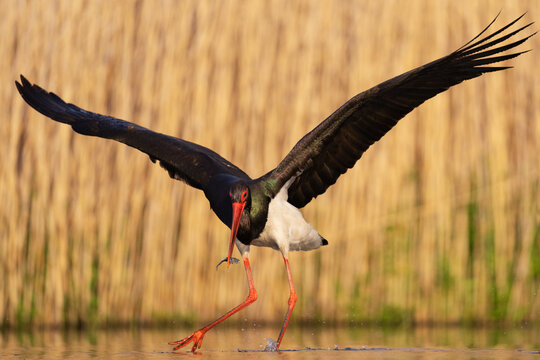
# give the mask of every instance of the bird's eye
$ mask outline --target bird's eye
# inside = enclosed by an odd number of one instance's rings
[[[244,191],[241,196],[241,201],[244,202],[245,202],[247,198],[248,191],[247,189],[245,190]]]

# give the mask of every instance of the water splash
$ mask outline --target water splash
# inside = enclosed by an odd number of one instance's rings
[[[278,343],[274,340],[271,338],[267,338],[267,344],[265,348],[264,349],[265,352],[274,352],[278,351]]]

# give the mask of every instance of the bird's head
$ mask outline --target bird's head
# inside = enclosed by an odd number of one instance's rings
[[[229,190],[229,195],[231,199],[232,207],[232,213],[233,215],[231,227],[231,235],[228,254],[227,261],[227,268],[230,264],[230,260],[231,258],[235,240],[243,213],[245,209],[250,207],[251,201],[251,196],[249,188],[246,184],[241,182],[237,182],[232,185]]]

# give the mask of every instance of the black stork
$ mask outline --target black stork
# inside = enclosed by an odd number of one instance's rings
[[[116,140],[146,153],[153,162],[158,162],[171,176],[203,191],[215,213],[231,230],[228,246],[227,265],[229,265],[235,243],[243,259],[250,292],[245,301],[211,323],[180,340],[169,343],[176,350],[192,342],[192,353],[199,349],[206,332],[227,318],[254,302],[257,298],[249,261],[250,245],[270,247],[281,252],[287,271],[290,289],[288,307],[277,342],[278,349],[297,299],[288,260],[288,251],[293,250],[312,250],[328,243],[305,219],[299,210],[335,183],[339,176],[353,166],[370,145],[377,141],[408,113],[428,99],[452,86],[485,73],[507,69],[509,66],[486,66],[513,58],[528,51],[494,55],[515,48],[536,33],[525,36],[506,44],[502,43],[529,27],[531,22],[513,31],[512,27],[523,15],[502,28],[479,39],[494,22],[496,18],[478,35],[459,49],[446,56],[386,81],[353,97],[301,139],[275,169],[254,180],[243,171],[213,151],[197,144],[153,131],[129,122],[87,111],[65,102],[56,95],[32,84],[21,75],[21,83],[16,82],[17,89],[28,104],[41,113],[57,121],[71,125],[74,131],[84,135],[95,136]]]

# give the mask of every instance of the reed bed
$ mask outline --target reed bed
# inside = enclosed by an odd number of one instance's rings
[[[540,20],[540,2],[536,1],[301,1],[0,1],[4,17],[0,23],[0,204],[0,321],[6,326],[207,321],[240,302],[247,293],[243,267],[215,270],[215,264],[226,254],[229,231],[212,213],[202,193],[168,177],[142,153],[111,141],[80,136],[66,126],[47,120],[24,104],[13,84],[19,73],[83,108],[112,115],[210,147],[256,177],[275,167],[298,139],[355,94],[382,81],[455,50],[482,30],[502,8],[497,27],[528,11],[525,21]],[[419,107],[365,154],[359,163],[323,195],[304,209],[304,215],[331,244],[319,251],[291,254],[291,264],[299,298],[293,321],[418,323],[511,322],[540,320],[540,109],[539,69],[540,36],[534,36],[522,48],[535,50],[512,61],[516,68],[464,83]],[[268,249],[252,248],[252,264],[259,300],[235,319],[262,322],[280,321],[286,308],[288,285],[280,254]]]

